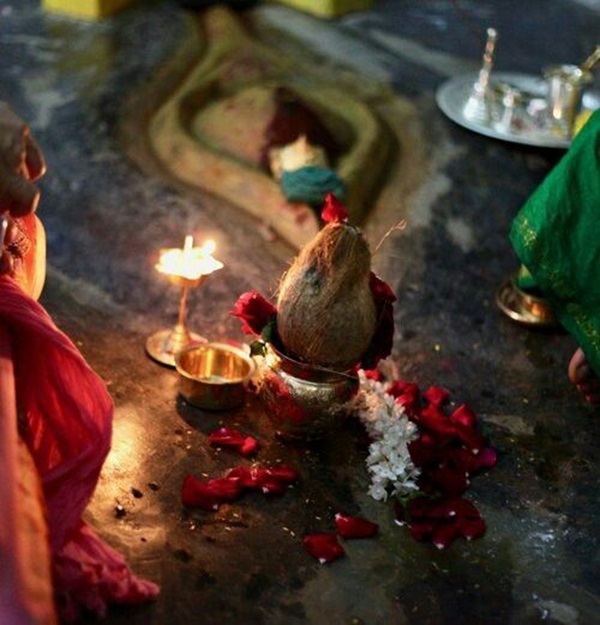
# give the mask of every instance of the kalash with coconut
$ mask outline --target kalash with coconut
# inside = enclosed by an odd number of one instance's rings
[[[260,337],[251,344],[253,353],[263,358],[258,387],[277,432],[282,438],[301,439],[320,438],[340,425],[347,415],[359,387],[358,369],[374,369],[379,361],[391,353],[394,332],[393,305],[396,297],[391,288],[371,270],[371,254],[368,243],[359,229],[347,222],[348,214],[342,203],[332,194],[327,194],[322,214],[325,226],[299,253],[281,280],[276,306],[255,291],[246,292],[239,297],[231,313],[242,320],[242,332]]]

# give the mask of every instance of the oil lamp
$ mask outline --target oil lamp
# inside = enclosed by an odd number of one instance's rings
[[[188,290],[198,288],[210,274],[222,268],[223,264],[212,256],[216,247],[213,241],[207,241],[200,247],[194,247],[194,240],[192,235],[186,235],[183,248],[174,248],[162,250],[155,268],[160,273],[166,275],[171,283],[181,288],[181,297],[179,307],[178,320],[174,327],[161,330],[151,335],[146,341],[146,350],[149,356],[162,364],[175,367],[175,354],[192,342],[206,342],[203,337],[189,331],[186,324]]]

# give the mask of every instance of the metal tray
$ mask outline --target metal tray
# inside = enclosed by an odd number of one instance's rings
[[[572,139],[559,136],[533,122],[529,125],[523,124],[523,128],[506,130],[498,124],[480,122],[465,118],[464,112],[465,106],[472,92],[473,84],[477,81],[478,73],[472,73],[453,78],[442,84],[438,89],[436,95],[437,104],[444,114],[457,124],[485,136],[525,145],[566,149],[570,144]],[[546,84],[542,77],[519,73],[492,73],[491,83],[503,83],[514,87],[524,94],[530,103],[538,104],[538,108],[543,107],[545,102]],[[583,97],[583,108],[590,110],[600,109],[600,93],[588,90]]]

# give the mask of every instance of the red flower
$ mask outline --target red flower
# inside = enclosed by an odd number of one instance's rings
[[[254,437],[246,435],[235,429],[223,427],[211,432],[208,437],[209,443],[214,446],[231,448],[244,456],[249,456],[257,451],[259,444]]]
[[[346,539],[357,538],[364,538],[374,536],[378,531],[378,525],[364,518],[348,516],[339,513],[335,515],[335,523],[338,535]]]
[[[274,305],[263,297],[261,294],[254,290],[242,294],[238,299],[230,313],[231,315],[239,318],[242,322],[242,331],[246,334],[250,334],[260,335],[262,331],[272,318],[276,315],[277,311]]]
[[[423,541],[429,540],[440,549],[447,548],[456,538],[463,537],[469,540],[481,537],[485,533],[486,527],[485,523],[476,507],[470,502],[464,499],[432,499],[425,497],[420,497],[409,502],[408,511],[410,518],[411,533],[416,540]]]
[[[335,532],[326,532],[324,533],[318,533],[307,535],[303,538],[303,543],[309,554],[318,560],[322,564],[331,562],[345,555],[345,549],[339,544]]]
[[[348,214],[347,210],[334,194],[328,192],[325,199],[324,207],[321,214],[322,219],[327,223],[336,222],[344,222],[348,220]]]
[[[389,285],[378,277],[375,273],[370,272],[370,288],[373,296],[376,309],[377,321],[377,326],[369,347],[366,353],[361,360],[362,369],[373,369],[381,359],[386,358],[392,352],[394,329],[393,304],[397,299],[393,291]]]

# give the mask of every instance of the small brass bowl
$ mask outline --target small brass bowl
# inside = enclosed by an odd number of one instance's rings
[[[503,313],[513,320],[524,325],[541,327],[546,328],[555,328],[560,325],[547,301],[540,297],[519,288],[517,284],[517,274],[511,276],[502,283],[496,294],[496,303]]]
[[[240,406],[244,401],[247,383],[255,372],[255,361],[243,350],[228,343],[214,343],[192,344],[175,354],[175,364],[179,377],[179,392],[187,402],[197,407],[208,410],[229,410]]]

